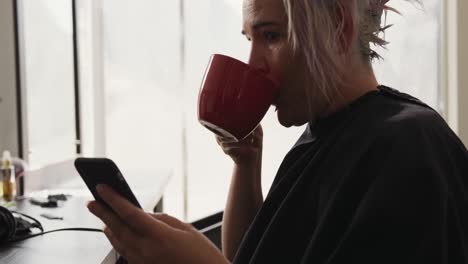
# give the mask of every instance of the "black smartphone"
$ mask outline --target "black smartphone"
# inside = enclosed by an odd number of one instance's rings
[[[112,160],[105,158],[77,158],[74,163],[76,169],[97,201],[102,204],[110,208],[100,197],[96,191],[96,186],[100,184],[105,184],[111,188],[134,205],[141,208],[141,206],[128,185],[122,174],[116,165]]]

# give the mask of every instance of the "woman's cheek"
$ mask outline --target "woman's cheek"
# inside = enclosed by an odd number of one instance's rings
[[[285,75],[289,66],[288,60],[284,53],[284,48],[280,46],[275,46],[270,54],[269,59],[270,57],[270,70],[273,75],[281,82],[287,79]]]

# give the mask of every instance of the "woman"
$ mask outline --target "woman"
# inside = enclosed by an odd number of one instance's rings
[[[222,149],[234,160],[234,170],[223,222],[222,253],[191,226],[167,215],[149,215],[131,205],[104,186],[98,188],[101,195],[114,209],[116,215],[93,201],[88,208],[106,223],[105,233],[115,248],[132,263],[294,263],[468,263],[468,154],[465,147],[436,112],[414,98],[378,84],[371,66],[371,60],[379,56],[370,48],[371,44],[385,45],[378,35],[382,30],[381,19],[387,0],[245,0],[243,33],[252,44],[249,65],[263,69],[279,77],[282,84],[279,97],[275,103],[279,122],[286,127],[308,124],[307,129],[285,158],[267,197],[263,200],[261,187],[262,131],[260,126],[244,142],[228,143],[221,138],[216,138]]]

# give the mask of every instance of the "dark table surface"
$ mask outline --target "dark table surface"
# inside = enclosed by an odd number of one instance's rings
[[[62,263],[72,264],[77,263],[115,263],[116,255],[103,233],[94,232],[72,231],[62,231],[32,238],[21,242],[0,246],[0,264],[14,264],[45,263],[49,264]],[[57,208],[44,208],[31,204],[28,199],[17,201],[16,208],[10,208],[19,212],[27,214],[39,220],[46,231],[61,228],[103,228],[103,223],[87,211],[86,203],[93,198],[79,178],[78,180],[63,186],[63,188],[38,192],[30,194],[35,197],[45,197],[49,194],[62,193],[71,194],[71,197]],[[136,172],[127,177],[127,181],[145,210],[151,211],[161,199],[170,176],[169,172],[156,175],[150,175],[144,172]],[[48,220],[40,215],[45,213],[64,218],[62,220]]]

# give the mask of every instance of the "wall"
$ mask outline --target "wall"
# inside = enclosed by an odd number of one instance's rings
[[[13,152],[14,156],[18,155],[18,137],[16,87],[15,53],[13,5],[13,0],[2,0],[0,3],[0,152],[7,149]]]

